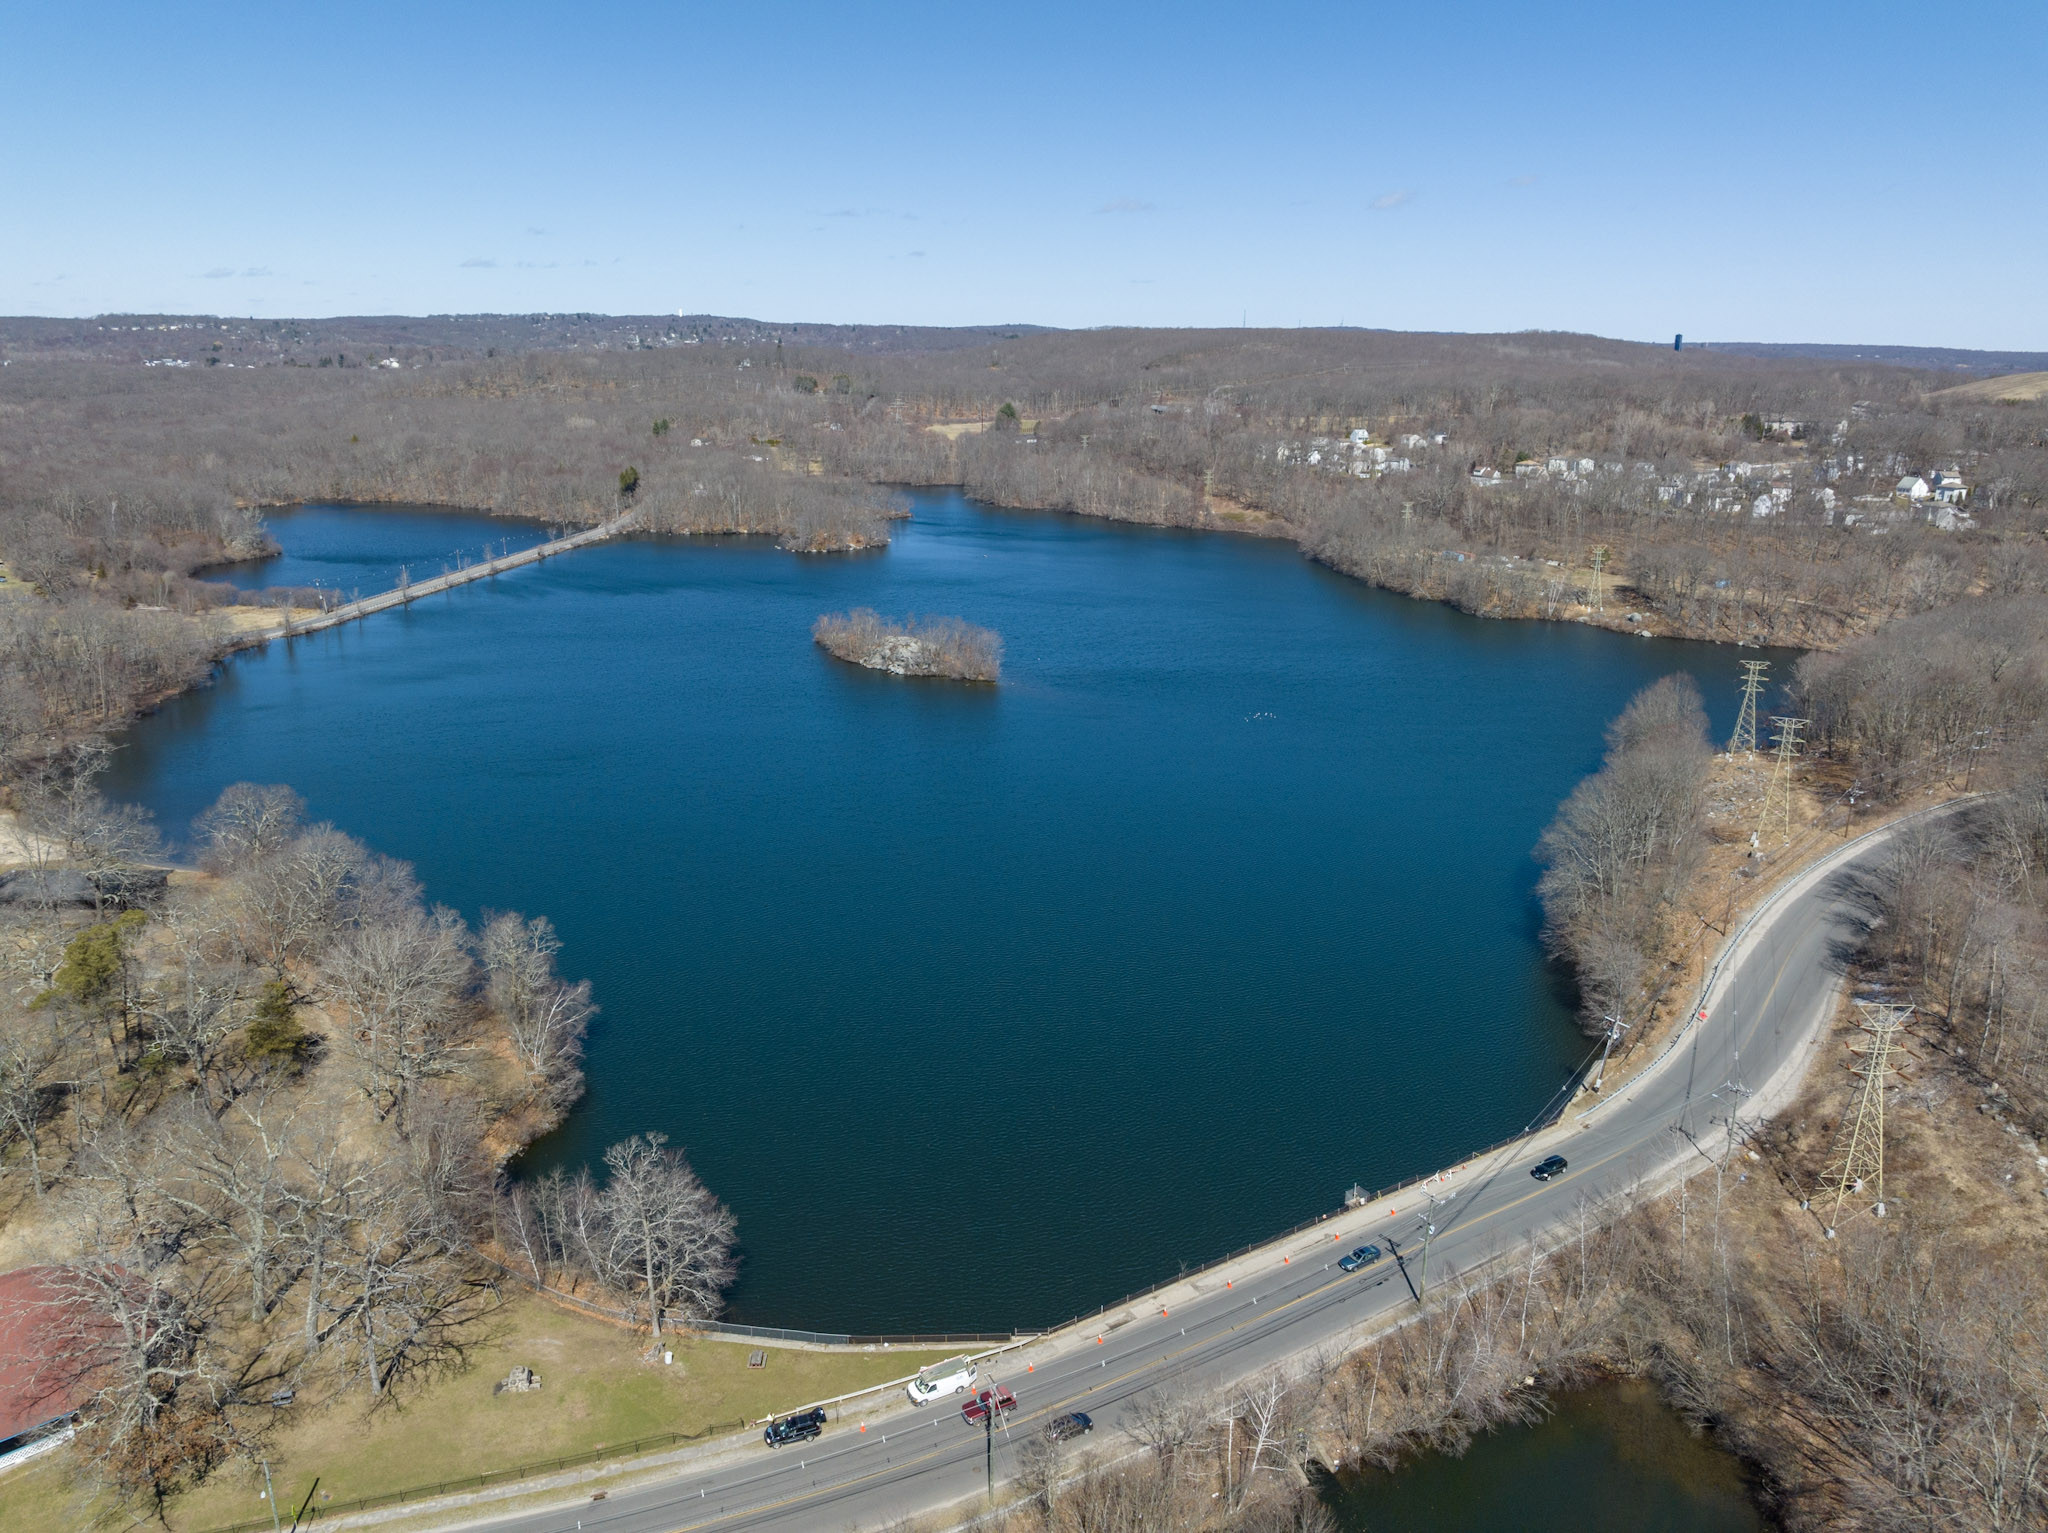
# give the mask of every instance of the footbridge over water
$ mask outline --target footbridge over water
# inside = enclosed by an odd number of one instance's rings
[[[405,606],[421,598],[616,537],[638,527],[638,512],[629,510],[599,525],[515,552],[445,572],[429,579],[415,582],[406,580],[392,590],[358,599],[306,617],[295,617],[287,608],[284,622],[235,634],[228,647],[235,650],[341,625],[386,610]]]

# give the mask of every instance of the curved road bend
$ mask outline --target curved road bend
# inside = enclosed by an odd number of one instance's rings
[[[1013,1471],[1018,1450],[1050,1415],[1082,1409],[1111,1434],[1131,1398],[1177,1378],[1216,1384],[1318,1349],[1346,1346],[1355,1332],[1414,1308],[1425,1224],[1435,1208],[1428,1262],[1432,1278],[1488,1260],[1533,1235],[1562,1232],[1582,1210],[1637,1185],[1663,1183],[1725,1148],[1730,1107],[1751,1122],[1789,1101],[1833,1013],[1843,979],[1843,958],[1866,919],[1857,888],[1880,866],[1895,823],[1839,848],[1783,888],[1725,946],[1707,983],[1703,1012],[1644,1074],[1526,1141],[1450,1172],[1432,1204],[1411,1190],[1343,1215],[1091,1323],[1086,1332],[1059,1332],[992,1360],[994,1376],[1015,1390],[1019,1408],[995,1442],[997,1478]],[[897,1394],[893,1403],[831,1424],[815,1442],[769,1451],[757,1438],[704,1455],[669,1479],[546,1511],[477,1521],[497,1533],[680,1533],[693,1529],[802,1530],[869,1528],[975,1496],[984,1486],[984,1434],[961,1420],[960,1398],[915,1410]],[[1401,1254],[1356,1274],[1340,1273],[1335,1256],[1368,1239]],[[1569,1172],[1546,1185],[1532,1181],[1527,1169],[1552,1150],[1569,1157]]]

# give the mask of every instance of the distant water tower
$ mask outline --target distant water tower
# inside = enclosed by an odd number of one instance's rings
[[[1682,352],[1682,346],[1683,338],[1682,333],[1677,333],[1674,338],[1674,352]]]

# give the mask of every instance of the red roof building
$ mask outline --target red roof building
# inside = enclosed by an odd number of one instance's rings
[[[57,1285],[58,1271],[50,1267],[31,1267],[0,1274],[0,1449],[73,1413],[91,1391],[78,1359],[66,1356],[65,1348],[76,1341],[80,1328],[73,1321],[77,1300],[66,1295]]]

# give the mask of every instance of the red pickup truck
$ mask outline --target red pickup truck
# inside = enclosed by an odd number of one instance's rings
[[[991,1389],[983,1389],[962,1406],[963,1419],[971,1425],[981,1424],[993,1414],[999,1415],[1014,1408],[1016,1404],[1015,1396],[1005,1387],[999,1385]]]

